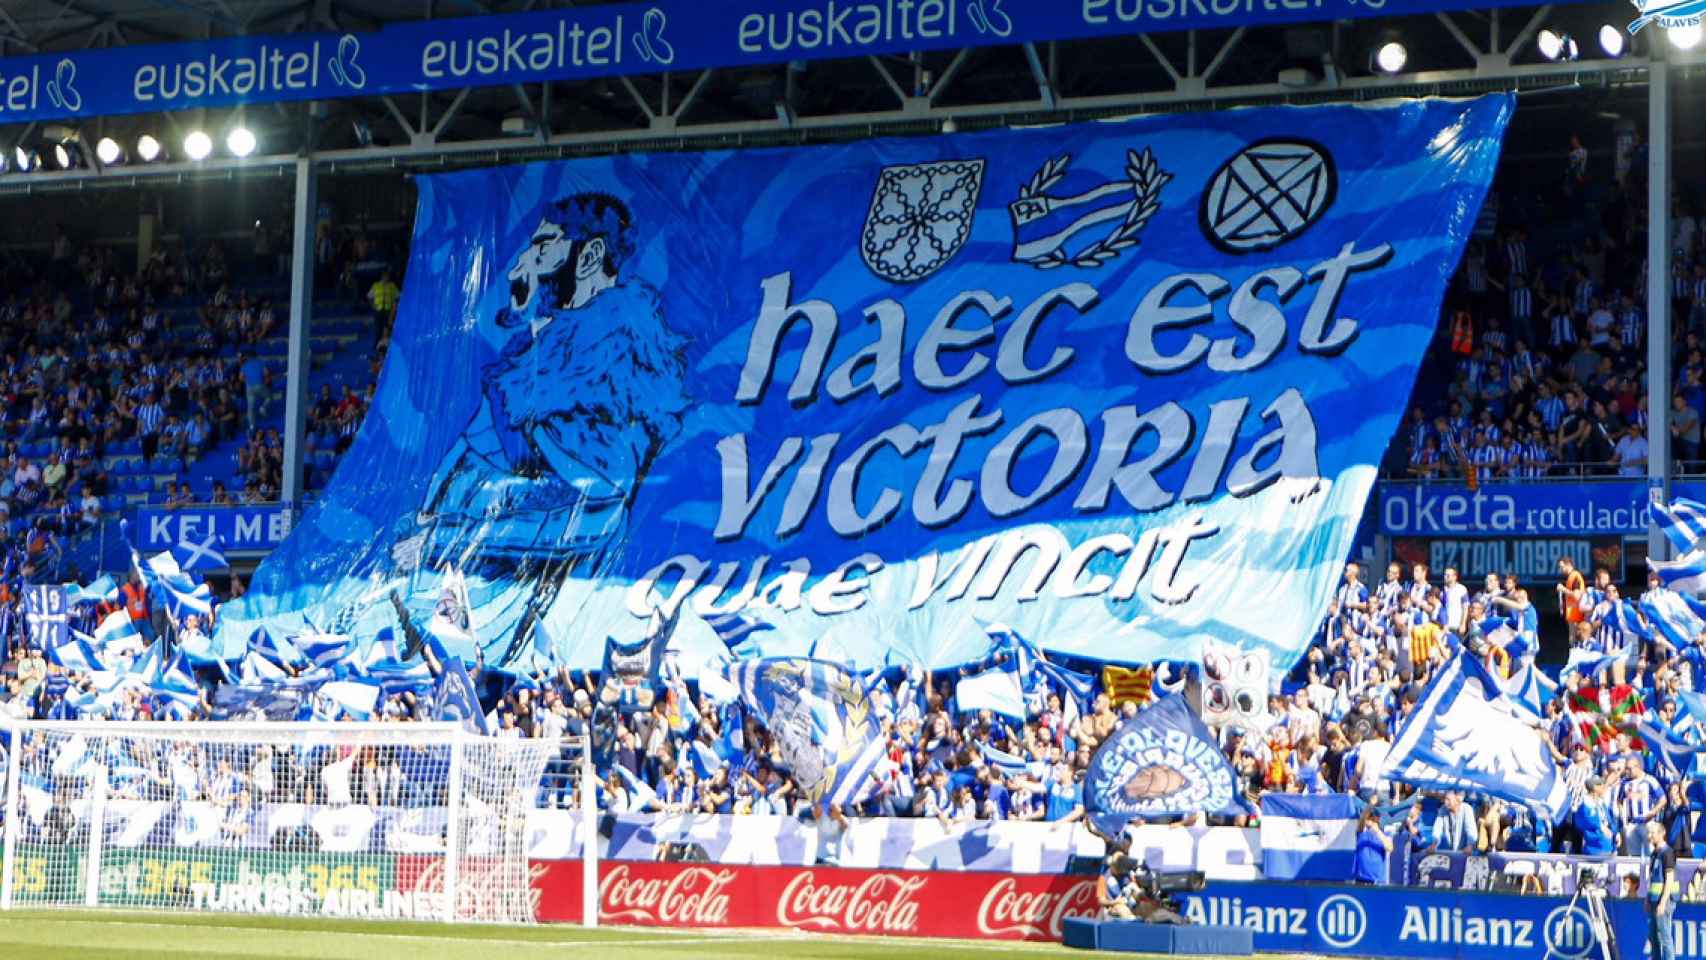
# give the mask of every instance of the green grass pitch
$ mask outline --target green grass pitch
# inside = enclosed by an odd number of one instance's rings
[[[1091,956],[1059,945],[985,941],[834,937],[783,931],[722,931],[627,928],[586,929],[564,925],[519,926],[447,925],[432,923],[101,911],[30,910],[0,913],[0,958],[7,960],[74,960],[198,958],[235,958],[239,960],[528,960],[557,957],[614,958],[678,958],[684,960],[773,960],[784,957],[811,960],[945,960],[990,956],[1015,960]]]

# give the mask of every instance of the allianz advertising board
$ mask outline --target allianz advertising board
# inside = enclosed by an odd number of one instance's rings
[[[1644,535],[1648,529],[1648,490],[1645,478],[1619,478],[1574,482],[1514,483],[1482,484],[1472,491],[1464,484],[1440,483],[1383,482],[1379,486],[1379,532],[1394,536],[1426,536],[1573,537]],[[1706,483],[1674,483],[1671,495],[1697,499],[1706,498]]]
[[[1401,888],[1215,882],[1202,892],[1182,896],[1185,917],[1195,923],[1249,928],[1257,951],[1419,958],[1497,958],[1501,960],[1582,960],[1600,955],[1600,944],[1584,902],[1555,897]],[[1608,898],[1606,905],[1624,956],[1640,957],[1645,949],[1646,918],[1640,901]],[[1706,907],[1685,903],[1676,910],[1671,931],[1677,960],[1706,956]]]

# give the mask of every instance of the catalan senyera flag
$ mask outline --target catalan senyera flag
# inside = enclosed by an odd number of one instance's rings
[[[1109,665],[1104,667],[1102,676],[1103,688],[1115,706],[1128,701],[1135,702],[1141,708],[1154,700],[1154,667],[1148,665],[1135,668],[1118,667]]]

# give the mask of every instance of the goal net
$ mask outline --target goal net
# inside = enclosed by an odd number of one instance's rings
[[[66,906],[522,923],[536,919],[527,854],[527,824],[548,761],[581,761],[585,747],[575,742],[474,737],[449,723],[25,723],[0,728],[5,761],[3,862],[0,866],[0,908]]]

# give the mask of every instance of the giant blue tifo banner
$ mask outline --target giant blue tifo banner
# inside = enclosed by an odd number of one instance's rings
[[[249,35],[173,44],[135,45],[0,58],[0,122],[9,123],[428,91],[739,67],[1077,39],[1122,38],[1133,34],[1414,15],[1443,10],[1529,5],[1527,0],[1286,0],[1257,4],[1232,0],[750,0],[712,3],[660,0],[652,2],[582,4],[569,9],[396,22],[375,31]]]
[[[965,664],[989,651],[984,624],[999,621],[1049,651],[1116,661],[1197,660],[1201,637],[1267,649],[1282,668],[1303,651],[1333,588],[1494,165],[1513,100],[1502,97],[1254,110],[822,147],[596,158],[423,177],[405,296],[371,412],[323,496],[256,573],[247,597],[222,609],[220,638],[229,654],[263,621],[280,637],[304,628],[358,637],[466,619],[467,629],[441,635],[450,654],[500,667],[537,660],[595,670],[610,638],[630,644],[685,604],[671,649],[732,647],[740,657],[819,656],[856,667]]]

